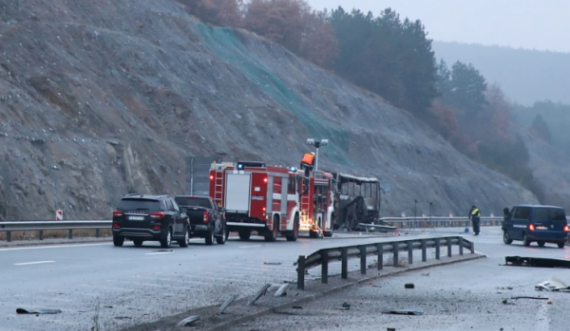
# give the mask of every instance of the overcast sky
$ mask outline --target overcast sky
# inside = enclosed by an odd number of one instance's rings
[[[384,9],[389,7],[395,10],[402,18],[407,17],[414,20],[421,20],[429,34],[429,38],[439,41],[452,41],[490,45],[508,46],[516,48],[547,50],[570,53],[570,0],[307,0],[311,6],[317,9],[329,9],[341,6],[347,11],[355,8],[365,12],[371,11],[376,16]]]

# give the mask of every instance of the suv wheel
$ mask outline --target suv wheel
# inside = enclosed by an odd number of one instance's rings
[[[526,246],[530,246],[531,242],[528,238],[527,234],[525,232],[523,235],[523,245]]]
[[[120,236],[113,236],[113,240],[114,246],[120,247],[123,246],[123,245],[125,238]]]
[[[205,241],[206,245],[212,245],[214,242],[214,231],[213,226],[209,226],[207,232],[206,231]]]
[[[216,240],[217,244],[221,244],[221,245],[225,244],[225,242],[227,238],[226,234],[227,230],[225,225],[223,225],[222,234],[220,236],[216,237]]]
[[[185,231],[184,237],[183,239],[179,239],[178,242],[179,246],[184,248],[188,247],[189,239],[189,232],[187,227],[186,226]]]
[[[513,240],[509,238],[507,231],[503,231],[503,240],[505,244],[510,245],[513,241]]]
[[[565,246],[565,242],[559,242],[558,245],[559,248],[563,249]]]
[[[143,240],[139,239],[134,239],[133,242],[136,247],[141,247],[143,243]]]
[[[544,247],[545,245],[545,241],[537,241],[538,246],[540,247]]]
[[[171,232],[170,228],[169,230],[168,228],[167,231],[165,235],[165,238],[160,241],[162,249],[163,248],[170,248],[172,239]]]

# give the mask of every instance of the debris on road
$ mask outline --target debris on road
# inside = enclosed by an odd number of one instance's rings
[[[344,302],[342,306],[341,310],[349,310],[351,306],[349,303],[345,302]]]
[[[303,309],[303,307],[301,306],[292,306],[292,309]]]
[[[423,310],[418,308],[419,309],[412,309],[392,310],[386,310],[382,311],[383,314],[387,314],[406,315],[423,315]]]
[[[405,286],[406,289],[414,289],[415,287],[416,286],[412,283],[406,283]]]
[[[176,327],[183,327],[188,326],[195,322],[200,320],[200,316],[196,315],[198,316],[191,316],[187,318],[184,319],[177,324]]]
[[[513,290],[513,287],[497,287],[497,290]]]
[[[31,310],[23,308],[17,308],[16,311],[17,314],[33,314],[37,315],[42,314],[57,314],[62,313],[62,311],[58,309],[47,309]]]
[[[505,266],[521,266],[542,267],[555,268],[553,267],[566,268],[570,268],[570,261],[566,260],[556,259],[543,258],[527,257],[511,256],[507,256],[505,259]]]
[[[236,296],[235,294],[231,296],[220,306],[218,314],[222,314],[227,307],[237,298],[237,294]]]
[[[265,284],[256,294],[253,299],[251,299],[248,303],[249,306],[253,305],[261,296],[266,294],[267,290],[271,285],[269,284]]]
[[[522,299],[526,299],[543,300],[548,300],[548,298],[540,297],[521,296],[517,297],[512,297],[509,299],[513,300]]]
[[[547,291],[560,292],[570,292],[570,287],[562,281],[559,279],[553,276],[548,280],[540,283],[535,286],[535,290],[539,291],[543,291],[543,290]]]
[[[264,262],[265,265],[280,265],[283,263],[281,262]]]
[[[428,276],[431,274],[429,273],[422,273],[421,276]]]
[[[287,292],[286,292],[290,284],[291,283],[288,283],[281,285],[279,289],[276,292],[274,296],[277,297],[286,296],[287,294]]]

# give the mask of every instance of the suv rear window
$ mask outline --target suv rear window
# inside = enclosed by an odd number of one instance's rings
[[[176,197],[175,199],[176,203],[180,206],[197,206],[201,207],[210,208],[212,207],[208,198],[185,197]]]
[[[121,211],[135,211],[139,210],[144,211],[161,211],[159,200],[141,199],[122,199],[118,205],[117,209]]]
[[[550,220],[553,221],[566,221],[566,219],[565,210],[560,208],[551,208],[550,211]]]

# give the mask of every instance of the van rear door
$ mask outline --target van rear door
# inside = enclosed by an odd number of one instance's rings
[[[550,227],[553,231],[560,232],[564,232],[564,229],[567,224],[567,218],[566,220],[565,210],[562,208],[549,208],[549,213]]]

